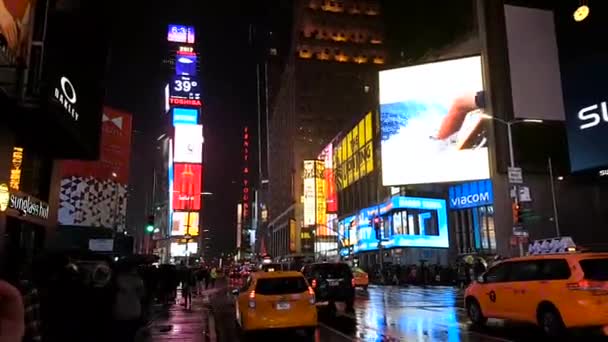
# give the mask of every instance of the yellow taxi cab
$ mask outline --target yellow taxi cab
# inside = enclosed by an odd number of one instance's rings
[[[366,290],[367,290],[369,283],[369,278],[367,273],[362,269],[358,267],[353,267],[352,270],[353,275],[354,279],[355,287],[360,287]]]
[[[468,315],[473,324],[480,325],[485,324],[487,318],[497,318],[537,324],[550,336],[560,336],[572,328],[599,328],[608,333],[608,253],[595,253],[578,250],[570,237],[559,238],[535,241],[530,247],[529,255],[505,260],[493,266],[468,287],[465,292],[465,303]]]
[[[302,273],[294,271],[276,271],[272,272],[256,272],[251,274],[242,288],[233,292],[237,297],[235,306],[237,323],[243,332],[271,329],[304,329],[308,335],[313,335],[318,323],[314,291],[308,284]]]

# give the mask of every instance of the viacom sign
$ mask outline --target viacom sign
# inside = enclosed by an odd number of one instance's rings
[[[449,187],[449,204],[451,209],[462,209],[483,206],[493,204],[493,192],[491,180],[484,180],[466,183],[455,186]]]

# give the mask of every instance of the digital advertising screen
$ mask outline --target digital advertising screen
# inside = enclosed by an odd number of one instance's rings
[[[198,252],[198,243],[196,242],[190,242],[186,244],[187,243],[182,243],[172,242],[170,246],[170,252],[171,256],[176,257],[184,257],[188,255],[195,254]]]
[[[170,24],[168,26],[168,30],[167,41],[171,42],[180,43],[195,44],[195,31],[193,26]]]
[[[174,126],[175,133],[174,136],[174,152],[173,157],[175,162],[202,164],[203,140],[203,125],[191,125],[187,124],[185,125],[178,125]]]
[[[200,100],[201,97],[200,92],[200,85],[199,81],[192,76],[184,75],[174,75],[172,79],[170,90],[170,97],[176,98],[191,99],[195,99]]]
[[[316,193],[315,170],[315,160],[304,160],[303,191],[303,197],[304,219],[304,226],[311,226],[315,225],[316,221]]]
[[[334,147],[332,143],[331,143],[326,146],[318,157],[318,159],[323,160],[325,165],[324,172],[325,189],[326,199],[326,209],[328,213],[334,213],[338,211],[338,203],[336,186],[335,175],[333,168],[333,149]]]
[[[378,248],[378,241],[371,221],[376,215],[382,218],[382,233],[384,240],[382,244],[384,248],[403,247],[449,248],[448,223],[446,201],[441,199],[396,196],[379,206],[367,208],[360,211],[357,224],[357,240],[355,244],[355,252],[375,250]]]
[[[176,61],[175,66],[176,70],[176,74],[179,75],[196,76],[197,72],[197,55],[184,55],[178,54],[176,57]]]
[[[173,210],[189,210],[193,211],[200,210],[201,206],[202,173],[202,164],[173,163],[173,194],[172,198]]]
[[[364,118],[360,120],[356,126],[349,131],[341,141],[336,144],[335,151],[333,157],[334,161],[333,163],[335,178],[338,189],[344,189],[354,183],[374,170],[373,137],[373,115],[371,112],[366,114]]]
[[[490,177],[487,137],[486,121],[476,103],[476,95],[483,90],[481,56],[470,57],[382,71],[379,75],[380,90],[382,173],[384,186],[464,181],[469,180],[486,179]]]
[[[171,236],[183,236],[187,233],[194,237],[199,235],[199,212],[174,212],[172,216]]]
[[[174,126],[179,125],[198,125],[198,113],[199,115],[198,109],[192,108],[187,108],[173,107],[173,116],[172,121]]]
[[[356,227],[357,223],[356,216],[351,216],[344,218],[338,222],[338,236],[342,243],[342,247],[348,247],[353,245],[355,243],[352,241],[356,240],[356,231],[357,231]],[[353,239],[351,241],[351,231]]]

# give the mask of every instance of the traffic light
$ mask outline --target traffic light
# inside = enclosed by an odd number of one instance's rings
[[[380,241],[382,239],[381,228],[381,218],[377,216],[373,218],[373,226],[375,231],[376,239]]]
[[[520,215],[519,206],[517,203],[513,202],[512,205],[512,216],[513,224],[516,225],[521,223],[520,220]]]
[[[154,232],[154,215],[149,215],[147,221],[146,228],[146,232],[151,234],[152,233]]]

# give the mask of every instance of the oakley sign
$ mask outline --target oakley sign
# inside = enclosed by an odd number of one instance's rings
[[[77,102],[77,95],[75,89],[73,85],[69,79],[65,77],[61,77],[60,82],[60,87],[56,87],[54,90],[54,95],[55,99],[59,102],[74,121],[78,121],[79,115],[75,107]]]
[[[579,120],[583,121],[584,123],[580,125],[580,130],[583,130],[594,127],[600,124],[601,121],[608,122],[608,106],[606,101],[597,104],[583,108],[578,112],[578,116]],[[601,108],[601,115],[597,110]]]

